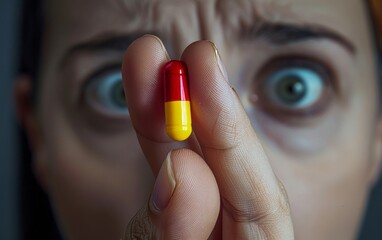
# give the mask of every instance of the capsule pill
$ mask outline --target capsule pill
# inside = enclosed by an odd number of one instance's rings
[[[164,105],[165,109],[165,118],[166,132],[168,136],[174,140],[178,141],[182,141],[187,139],[191,135],[192,131],[191,118],[191,111],[188,87],[188,76],[187,69],[186,65],[182,62],[177,60],[173,60],[164,65],[164,79],[165,101]]]

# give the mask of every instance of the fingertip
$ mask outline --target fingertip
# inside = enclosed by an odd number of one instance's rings
[[[218,52],[216,47],[214,43],[210,41],[206,40],[201,40],[192,43],[185,49],[181,57],[182,61],[186,62],[187,66],[191,65],[191,66],[195,63],[200,62],[202,59],[203,65],[211,67],[217,64],[217,56]]]
[[[134,80],[140,80],[145,79],[151,77],[158,75],[158,71],[161,66],[170,59],[166,50],[161,40],[157,36],[153,35],[144,35],[132,42],[126,50],[123,58],[122,67],[122,74],[125,84],[129,84],[134,82]]]
[[[123,63],[127,62],[131,59],[133,59],[132,56],[136,56],[137,52],[139,54],[145,53],[141,50],[148,49],[155,49],[157,50],[155,51],[164,56],[166,60],[170,60],[170,58],[164,45],[160,38],[154,35],[149,34],[145,34],[135,40],[130,44],[126,50],[123,59]]]

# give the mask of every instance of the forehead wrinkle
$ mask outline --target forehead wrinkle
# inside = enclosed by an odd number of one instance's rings
[[[185,3],[194,2],[199,2],[204,0],[153,0],[117,0],[120,5],[129,13],[131,17],[133,17],[137,15],[142,15],[143,12],[147,12],[151,9],[155,7],[156,5],[161,4],[179,3],[181,2]]]
[[[117,0],[117,2],[124,11],[129,22],[133,21],[134,22],[138,20],[146,19],[147,21],[147,17],[150,15],[150,11],[152,3],[156,1],[154,0]]]
[[[132,0],[116,0],[121,6],[125,12],[129,21],[146,20],[144,21],[147,25],[153,17],[153,9],[156,9],[158,4],[171,4],[188,3],[192,2],[198,4],[198,3],[202,4],[208,1],[215,1],[215,6],[216,12],[221,14],[223,17],[223,21],[230,25],[246,25],[264,21],[268,21],[275,22],[285,18],[285,15],[291,15],[291,10],[292,0]],[[234,11],[240,11],[242,17],[236,18],[236,21],[229,17]]]
[[[186,5],[196,5],[194,3],[206,1],[204,0],[117,0],[124,12],[128,21],[129,25],[133,25],[142,27],[145,29],[150,29],[158,27],[159,22],[160,22],[168,17],[168,15],[164,15],[159,11],[165,6],[169,7],[174,6],[178,6],[183,4]]]
[[[217,11],[222,15],[223,23],[235,28],[242,27],[246,28],[252,25],[256,24],[260,24],[263,22],[277,22],[286,19],[290,18],[292,14],[292,0],[238,0],[234,1],[230,0],[218,0],[216,3],[216,7]],[[240,11],[240,17],[238,18],[230,17],[234,11]]]

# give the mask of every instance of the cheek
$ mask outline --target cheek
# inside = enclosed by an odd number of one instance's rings
[[[142,155],[134,133],[121,134],[124,136],[102,137],[97,137],[75,128],[72,128],[63,121],[64,117],[58,117],[51,126],[47,139],[47,153],[49,160],[50,198],[62,230],[71,239],[106,239],[112,237],[116,239],[120,238],[129,220],[143,204],[147,201],[149,189],[151,189],[152,179],[151,173]],[[125,144],[116,144],[121,142]]]
[[[328,110],[328,113],[318,119],[315,119],[310,122],[292,126],[271,117],[259,111],[254,114],[250,114],[254,128],[256,129],[263,143],[272,146],[272,148],[283,152],[287,155],[298,156],[300,159],[303,154],[306,158],[310,158],[310,156],[319,154],[334,145],[340,140],[337,131],[341,124],[341,114],[337,106],[335,106]]]
[[[337,129],[336,133],[337,138],[324,148],[314,154],[300,156],[287,154],[279,149],[275,149],[274,145],[265,145],[266,149],[275,172],[283,182],[288,192],[296,234],[296,239],[352,239],[356,234],[370,187],[369,182],[371,136],[369,127],[365,124],[354,127],[349,124]]]

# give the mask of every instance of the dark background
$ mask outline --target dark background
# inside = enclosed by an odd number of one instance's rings
[[[34,184],[32,175],[27,173],[30,166],[26,163],[20,160],[23,155],[28,154],[22,152],[19,144],[22,139],[19,135],[14,107],[13,90],[13,82],[17,75],[19,50],[18,52],[19,27],[21,18],[21,8],[19,0],[0,0],[0,28],[1,32],[0,37],[0,240],[29,239],[33,232],[42,232],[38,239],[56,239],[56,234],[49,211],[43,208],[40,211],[39,208],[47,203],[44,195],[40,192],[40,196],[34,197],[31,193],[35,192],[36,188]],[[373,191],[371,199],[359,239],[366,240],[382,240],[382,211],[382,182],[380,181]]]
[[[17,56],[17,52],[18,26],[21,19],[19,11],[21,9],[19,0],[0,0],[0,92],[0,240],[8,240],[19,239],[20,229],[17,227],[21,225],[19,223],[18,188],[18,153],[17,149],[18,143],[16,131],[16,124],[14,111],[13,90],[13,81],[15,77]]]

